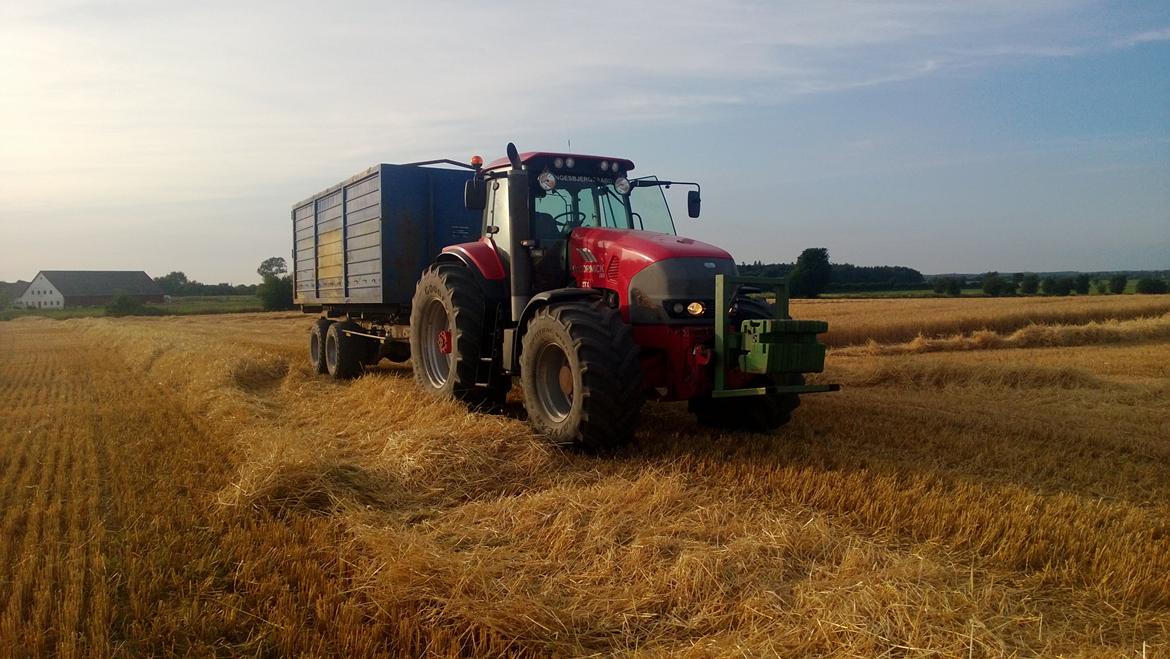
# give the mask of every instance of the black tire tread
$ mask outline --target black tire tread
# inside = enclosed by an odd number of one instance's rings
[[[327,318],[318,318],[312,327],[310,333],[310,364],[312,372],[317,375],[324,375],[328,374],[325,354],[326,338],[329,326],[335,322]],[[315,355],[313,349],[313,342],[314,336],[317,340],[318,344],[318,349]]]
[[[501,401],[512,383],[497,373],[490,387],[477,387],[476,382],[484,340],[487,304],[484,293],[472,273],[464,265],[441,261],[429,267],[420,278],[412,304],[410,354],[416,383],[423,389],[439,395],[452,396],[474,408],[497,405]],[[426,378],[418,342],[427,339],[415,331],[419,321],[418,316],[432,296],[430,289],[443,291],[450,303],[449,314],[451,321],[454,360],[450,372],[447,386],[439,390],[433,389]]]
[[[335,336],[338,352],[335,367],[329,374],[335,379],[342,380],[357,378],[362,373],[366,346],[364,341],[345,334],[343,330],[355,330],[361,328],[355,323],[348,320],[342,322],[331,324],[328,330],[328,336]]]
[[[581,404],[559,428],[554,429],[543,423],[539,413],[534,414],[532,406],[539,404],[532,377],[521,377],[526,407],[537,430],[553,436],[558,443],[571,443],[593,451],[611,450],[625,444],[631,439],[643,405],[640,349],[634,341],[630,330],[617,312],[602,302],[573,301],[540,308],[528,326],[529,331],[545,323],[554,323],[562,326],[572,338],[572,344],[562,348],[577,355],[582,380]]]

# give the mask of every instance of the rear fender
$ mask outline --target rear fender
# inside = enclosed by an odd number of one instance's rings
[[[502,281],[507,279],[502,261],[494,245],[487,236],[477,241],[447,246],[442,251],[439,258],[456,258],[469,266],[473,266],[485,280],[493,281],[497,280]]]
[[[503,268],[493,245],[484,241],[454,245],[445,248],[435,259],[435,263],[459,263],[472,272],[480,285],[488,301],[498,302],[507,298],[507,288]]]

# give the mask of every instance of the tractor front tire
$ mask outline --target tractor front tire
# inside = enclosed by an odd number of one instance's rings
[[[487,351],[483,345],[487,306],[484,293],[472,274],[465,266],[453,263],[438,263],[427,269],[417,283],[411,311],[409,355],[416,383],[424,390],[437,396],[455,398],[474,408],[491,407],[501,403],[511,383],[501,374],[493,373],[491,387],[477,386],[476,379],[481,357]]]
[[[326,332],[325,352],[327,372],[333,378],[338,380],[353,379],[362,373],[366,345],[362,339],[345,334],[343,330],[357,328],[356,324],[348,321],[340,323],[332,323]]]
[[[327,364],[325,352],[328,328],[335,322],[326,318],[319,318],[314,324],[310,332],[309,347],[309,355],[312,372],[317,375],[327,374]]]
[[[594,452],[607,451],[624,445],[631,439],[643,405],[641,368],[638,348],[628,327],[617,312],[601,301],[555,304],[538,310],[524,333],[520,361],[523,396],[530,423],[536,431],[558,445],[572,445]]]

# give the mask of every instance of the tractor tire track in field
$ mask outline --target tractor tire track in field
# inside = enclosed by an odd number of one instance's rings
[[[260,521],[234,528],[215,514],[215,493],[226,484],[230,467],[227,446],[205,430],[169,393],[127,368],[118,353],[84,348],[75,327],[59,323],[1,324],[0,396],[0,654],[75,656],[250,653],[260,649],[283,654],[307,648],[327,652],[328,644],[287,624],[283,651],[268,635],[282,624],[262,619],[263,603],[283,592],[291,613],[312,619],[315,605],[325,617],[335,615],[311,594],[299,594],[296,576],[268,575],[265,589],[234,581],[232,567],[263,554],[303,553],[308,572],[319,581],[344,581],[343,575],[326,576],[320,566],[338,565],[279,524],[282,536],[267,544],[250,533],[266,526]],[[368,655],[373,645],[353,644]]]
[[[60,327],[36,333],[3,332],[5,350],[0,356],[0,492],[0,640],[28,655],[59,654],[65,657],[106,654],[106,620],[102,616],[99,591],[104,591],[101,537],[99,465],[94,459],[92,438],[86,436],[75,415],[89,395],[89,377],[83,372],[72,372],[64,366],[80,356],[68,348],[75,334]]]

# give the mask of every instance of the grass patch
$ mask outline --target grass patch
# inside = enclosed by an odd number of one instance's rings
[[[193,315],[259,312],[264,311],[259,298],[254,295],[227,295],[223,296],[194,296],[174,297],[170,303],[143,305],[146,312],[140,315]],[[99,317],[108,315],[106,307],[82,307],[59,309],[12,309],[0,310],[0,322],[23,317],[40,317],[58,320],[78,318]]]

